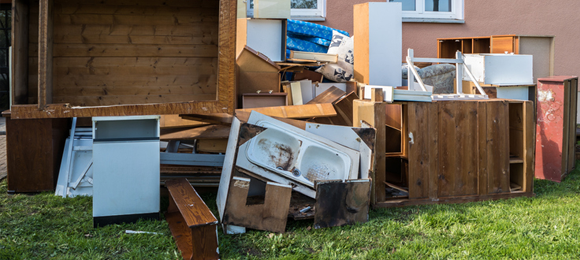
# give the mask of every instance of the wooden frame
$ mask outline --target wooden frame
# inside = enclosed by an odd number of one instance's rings
[[[126,104],[102,106],[94,106],[74,107],[69,104],[53,104],[52,99],[53,84],[52,51],[53,38],[52,25],[54,0],[39,0],[38,77],[38,104],[29,104],[27,98],[31,99],[27,90],[28,80],[29,54],[28,39],[29,29],[35,28],[34,24],[29,24],[29,9],[36,3],[32,1],[14,0],[13,5],[13,17],[12,46],[14,46],[14,56],[12,62],[14,70],[12,74],[13,80],[13,105],[11,109],[11,119],[54,118],[109,116],[146,115],[161,114],[224,113],[233,114],[234,110],[235,95],[234,82],[236,31],[236,0],[219,0],[217,72],[217,83],[216,100],[136,104]]]

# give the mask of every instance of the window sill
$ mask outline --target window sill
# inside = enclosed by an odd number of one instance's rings
[[[402,22],[406,22],[423,23],[451,23],[464,24],[466,20],[461,19],[443,18],[407,18],[403,17]]]
[[[318,22],[325,21],[325,17],[321,17],[305,16],[293,16],[290,18],[294,20],[307,21],[313,21]]]

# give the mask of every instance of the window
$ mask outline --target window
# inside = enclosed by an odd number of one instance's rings
[[[317,21],[324,21],[326,14],[326,0],[291,0],[291,18],[296,20]],[[247,12],[248,17],[253,17],[253,0],[249,0]]]
[[[464,7],[464,0],[388,0],[391,2],[401,2],[403,9],[403,22],[438,22],[463,23],[464,15],[463,17]]]

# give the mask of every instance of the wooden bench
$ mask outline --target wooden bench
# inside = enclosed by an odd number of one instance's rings
[[[173,236],[176,241],[178,248],[181,252],[184,259],[219,259],[218,243],[217,236],[217,227],[218,221],[185,177],[166,181],[166,186],[170,194],[170,203],[167,211],[166,218]]]

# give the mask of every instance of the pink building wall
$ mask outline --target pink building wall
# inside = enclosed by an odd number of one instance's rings
[[[403,23],[403,53],[406,53],[407,48],[413,48],[417,57],[437,57],[437,38],[466,37],[513,34],[520,35],[555,35],[555,64],[554,71],[555,75],[573,75],[580,76],[580,0],[543,0],[539,1],[519,0],[464,0],[464,14],[465,24],[429,23]],[[370,1],[352,0],[328,0],[326,21],[320,24],[347,31],[352,34],[353,30],[353,5]]]

